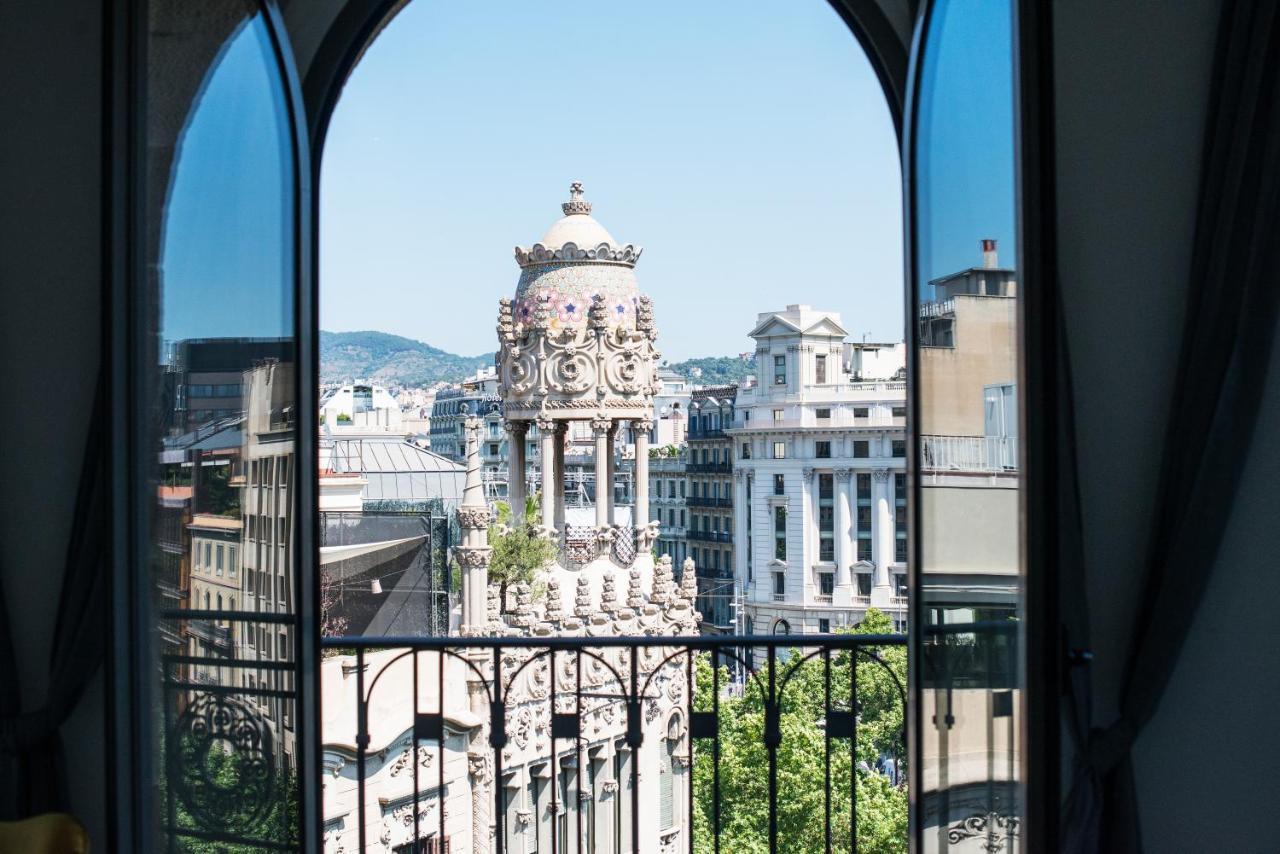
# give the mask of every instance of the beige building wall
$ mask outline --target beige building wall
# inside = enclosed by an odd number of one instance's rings
[[[929,485],[922,491],[921,526],[923,564],[925,573],[1017,575],[1018,563],[1018,492],[1016,475],[1002,475],[995,478],[954,476],[944,485]]]
[[[1016,382],[1017,376],[1016,298],[959,295],[954,298],[955,316],[954,347],[922,347],[920,351],[920,423],[917,431],[923,434],[981,436],[984,432],[983,388],[988,385]]]

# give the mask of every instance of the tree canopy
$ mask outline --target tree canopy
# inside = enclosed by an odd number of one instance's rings
[[[536,584],[539,572],[556,559],[556,545],[537,534],[533,527],[538,518],[540,505],[536,496],[530,496],[525,503],[524,524],[511,524],[511,507],[505,502],[497,502],[497,522],[489,528],[488,536],[491,552],[488,573],[490,582],[499,584],[504,607],[508,600],[507,593],[511,585],[521,583]]]
[[[776,670],[781,738],[777,751],[778,839],[779,851],[814,852],[826,850],[826,797],[830,791],[831,850],[851,851],[851,792],[856,791],[857,850],[880,854],[907,850],[907,792],[879,769],[889,760],[903,757],[903,701],[897,685],[906,686],[906,652],[901,646],[872,649],[883,665],[860,654],[853,668],[857,701],[856,762],[849,739],[825,737],[828,676],[822,657],[809,657],[810,650],[798,649],[780,657]],[[740,696],[721,695],[719,710],[719,793],[721,850],[751,854],[768,851],[769,755],[764,736],[768,677],[749,678]],[[709,740],[695,742],[694,779],[695,850],[700,854],[712,853],[715,794],[714,757]],[[848,651],[831,654],[829,680],[832,711],[850,710],[851,660]],[[705,656],[698,661],[696,707],[710,711],[713,694],[711,664]],[[854,633],[883,634],[893,632],[890,619],[873,608]],[[722,668],[719,685],[727,685],[729,671]],[[826,756],[830,750],[830,784],[828,788]]]

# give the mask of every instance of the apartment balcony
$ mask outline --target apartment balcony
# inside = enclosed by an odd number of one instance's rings
[[[712,473],[731,474],[733,466],[731,462],[722,462],[720,463],[693,463],[689,464],[685,467],[685,471],[691,474],[702,473]]]
[[[326,843],[351,851],[432,850],[430,840],[452,840],[453,851],[616,851],[855,850],[873,833],[854,775],[883,775],[896,796],[905,798],[899,764],[907,733],[890,727],[869,746],[859,728],[894,717],[905,708],[905,634],[650,637],[325,638],[325,652],[341,659],[342,686],[325,697],[342,708],[341,716],[326,716],[325,741],[343,745],[340,755],[326,755],[326,808]],[[818,771],[802,786],[780,786],[779,777],[792,772],[786,741],[791,737],[825,745],[814,758]],[[806,810],[806,838],[780,834],[797,809]],[[865,682],[881,668],[897,689],[876,697]],[[480,696],[459,700],[446,687],[464,678]],[[721,757],[759,751],[759,764],[746,769]],[[741,818],[747,800],[760,805],[758,822]],[[390,797],[386,781],[398,777]]]
[[[685,499],[685,503],[690,507],[732,508],[734,502],[729,498],[723,498],[699,496],[690,496]]]
[[[715,429],[700,430],[688,429],[686,436],[688,441],[723,439],[725,435],[723,428],[713,428]]]
[[[717,531],[707,531],[689,530],[687,534],[688,539],[707,542],[732,543],[733,539],[731,532]]]
[[[1016,437],[1000,437],[941,435],[921,435],[921,468],[924,473],[973,473],[996,474],[1017,472],[1018,466],[1018,449]]]
[[[948,317],[954,317],[955,311],[955,306],[954,299],[946,299],[946,300],[922,303],[919,307],[919,317],[922,319],[930,319]]]
[[[231,632],[229,627],[218,625],[213,619],[191,619],[186,624],[186,634],[219,649],[229,649],[231,641]]]
[[[855,417],[851,415],[843,415],[826,418],[809,417],[796,419],[785,419],[754,421],[739,425],[734,428],[734,433],[751,432],[777,432],[807,430],[862,428],[906,428],[906,416],[878,415],[869,415],[865,417]]]

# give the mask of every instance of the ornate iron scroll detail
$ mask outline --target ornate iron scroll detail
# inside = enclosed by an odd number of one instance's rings
[[[1003,851],[1007,840],[1018,835],[1019,819],[1015,816],[1005,816],[994,811],[984,814],[973,814],[947,829],[948,841],[953,845],[969,839],[986,838],[980,845],[984,850],[993,854]]]
[[[202,694],[183,710],[175,723],[169,758],[169,781],[180,800],[199,827],[237,834],[250,834],[261,829],[276,803],[276,781],[273,738],[265,722],[240,699],[220,694]]]

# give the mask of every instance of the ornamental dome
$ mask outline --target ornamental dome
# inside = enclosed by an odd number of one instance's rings
[[[606,229],[590,215],[592,205],[583,198],[581,182],[571,184],[570,199],[561,205],[564,216],[550,226],[540,241],[529,248],[515,247],[515,257],[522,270],[513,305],[515,323],[528,325],[534,321],[539,303],[545,299],[548,312],[548,325],[553,330],[586,326],[595,295],[603,295],[609,327],[636,326],[636,310],[640,296],[633,268],[642,250],[631,244],[619,245]]]

